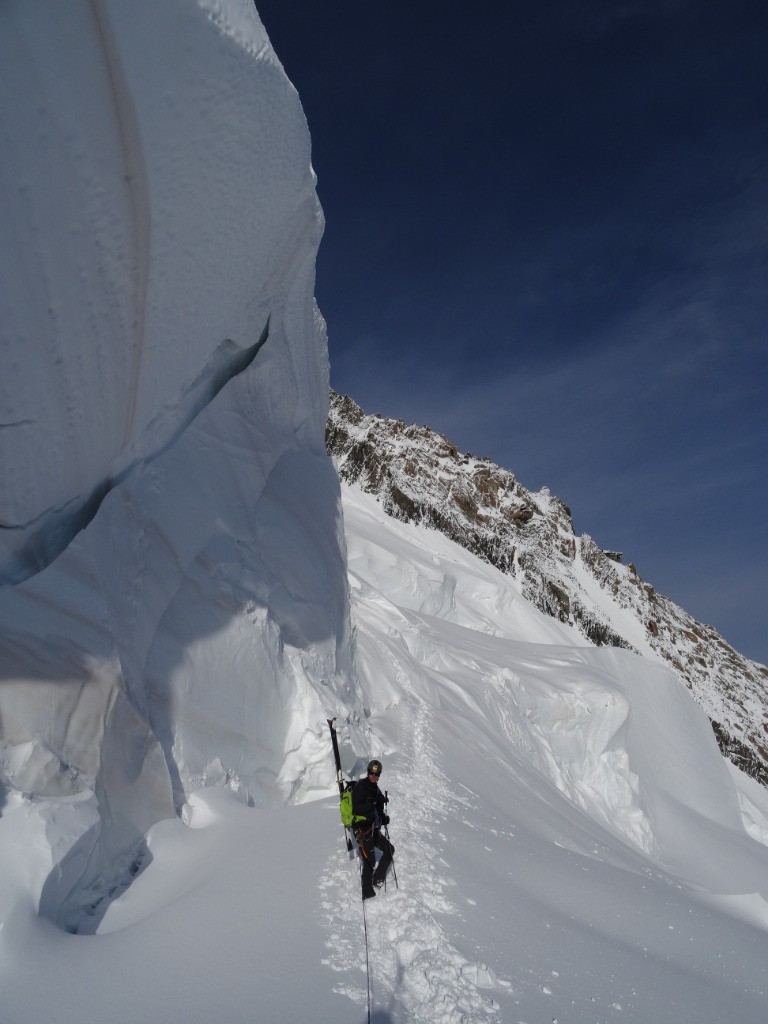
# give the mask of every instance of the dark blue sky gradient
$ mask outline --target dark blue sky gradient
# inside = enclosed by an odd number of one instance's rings
[[[768,506],[768,4],[717,0],[489,3],[264,0],[256,5],[306,111],[327,227],[318,262],[317,298],[328,323],[332,384],[367,409],[428,425],[447,434],[461,448],[494,458],[533,490],[546,485],[572,508],[577,531],[626,554],[646,579],[751,657],[768,663],[766,510]]]

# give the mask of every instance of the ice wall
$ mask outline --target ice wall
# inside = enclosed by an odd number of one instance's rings
[[[1,760],[6,785],[38,798],[79,800],[95,792],[99,813],[59,881],[62,900],[82,869],[95,887],[105,865],[131,853],[150,823],[178,808],[191,788],[225,778],[254,803],[301,797],[327,775],[325,741],[313,729],[352,686],[338,483],[323,446],[328,381],[324,324],[313,303],[314,261],[322,230],[304,114],[249,0],[106,0],[27,3],[10,1],[0,7],[0,119],[3,129],[0,378],[0,696]]]

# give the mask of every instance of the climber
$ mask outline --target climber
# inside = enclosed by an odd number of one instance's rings
[[[353,830],[359,846],[362,859],[362,896],[363,900],[376,896],[375,890],[383,884],[394,853],[394,847],[386,836],[382,834],[381,829],[389,824],[389,817],[385,812],[387,798],[380,790],[378,784],[382,769],[381,762],[377,760],[371,760],[367,766],[367,775],[356,782],[352,790],[352,801],[356,822]],[[377,847],[382,853],[377,865],[375,851]]]

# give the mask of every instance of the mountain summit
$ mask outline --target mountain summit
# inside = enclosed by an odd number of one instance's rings
[[[709,716],[722,752],[746,773],[768,786],[768,725],[764,709],[768,678],[768,668],[740,655],[711,625],[704,625],[641,578],[634,564],[623,564],[622,553],[603,550],[589,535],[576,535],[570,509],[546,488],[531,493],[507,470],[482,457],[460,451],[448,438],[428,428],[365,413],[351,398],[332,393],[325,443],[343,480],[377,496],[386,512],[395,518],[432,527],[517,580],[521,594],[542,611],[571,626],[592,644],[627,648],[671,667]]]

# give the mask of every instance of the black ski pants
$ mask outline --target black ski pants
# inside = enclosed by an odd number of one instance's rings
[[[362,859],[362,895],[364,899],[374,895],[374,882],[383,882],[393,858],[394,846],[377,828],[366,834],[359,834],[357,837]],[[377,847],[381,852],[381,856],[376,864],[376,851]]]

